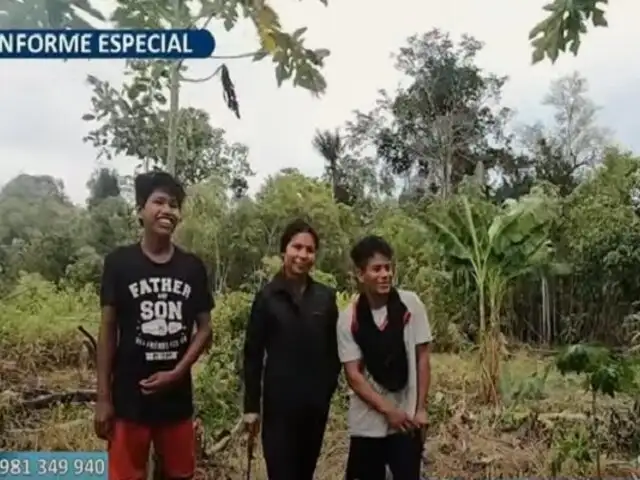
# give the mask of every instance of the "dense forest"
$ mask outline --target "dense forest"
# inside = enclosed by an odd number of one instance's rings
[[[240,414],[238,369],[243,331],[253,293],[278,269],[277,241],[284,225],[297,216],[309,220],[319,232],[322,244],[314,276],[338,289],[343,306],[356,290],[347,253],[355,240],[368,232],[383,235],[395,248],[396,283],[419,294],[427,306],[435,338],[434,383],[429,409],[433,424],[428,447],[434,458],[426,468],[435,474],[520,475],[630,473],[629,459],[639,455],[633,359],[614,352],[634,353],[640,327],[637,297],[640,280],[640,159],[616,141],[615,133],[599,123],[598,108],[590,98],[587,80],[578,72],[554,80],[541,103],[547,108],[547,120],[524,126],[500,95],[509,78],[481,69],[476,60],[484,45],[469,35],[458,40],[437,29],[411,36],[395,56],[395,67],[408,81],[401,89],[381,91],[368,110],[356,112],[333,130],[320,130],[309,140],[318,154],[308,162],[324,161],[324,176],[315,179],[289,168],[268,177],[254,194],[249,194],[248,146],[231,142],[203,109],[178,106],[171,87],[176,70],[166,63],[127,61],[128,82],[119,87],[89,76],[92,98],[86,114],[88,141],[102,160],[124,155],[136,162],[137,171],[159,168],[172,170],[188,187],[188,198],[175,241],[205,259],[215,289],[214,345],[198,369],[198,416],[201,423],[203,475],[236,479],[242,469],[233,427]],[[132,178],[108,167],[98,168],[86,183],[90,193],[85,206],[71,203],[60,180],[44,175],[18,175],[0,190],[0,349],[8,354],[0,365],[0,449],[101,449],[91,432],[89,407],[66,404],[90,401],[93,387],[91,334],[96,332],[98,317],[97,291],[104,255],[118,245],[136,240],[140,232],[132,199]],[[294,41],[275,68],[279,83],[291,77],[300,87],[318,91],[324,89],[320,68],[326,50],[299,50]],[[319,479],[339,478],[346,440],[343,391],[339,396]],[[228,107],[240,117],[240,105],[226,64],[218,70]],[[545,47],[552,61],[564,47]],[[136,11],[121,7],[121,23]],[[589,395],[584,394],[581,376],[586,378]],[[272,51],[261,36],[264,55]],[[601,392],[617,400],[598,400]],[[594,429],[579,425],[593,419]]]

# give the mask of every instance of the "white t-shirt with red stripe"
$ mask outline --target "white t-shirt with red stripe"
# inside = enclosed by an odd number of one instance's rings
[[[365,370],[365,375],[373,388],[399,408],[411,415],[415,415],[417,404],[417,365],[416,346],[425,343],[429,343],[433,341],[430,325],[424,304],[415,293],[403,290],[398,290],[399,296],[411,314],[404,330],[404,339],[408,357],[409,379],[405,388],[397,393],[389,392],[375,382]],[[350,436],[374,437],[378,438],[386,436],[395,432],[389,427],[385,417],[371,407],[351,390],[348,418]],[[361,351],[353,336],[354,308],[355,300],[340,313],[337,326],[338,349],[341,362],[345,363],[361,359],[362,355]],[[372,311],[374,321],[379,328],[384,328],[387,320],[387,311],[386,306]]]

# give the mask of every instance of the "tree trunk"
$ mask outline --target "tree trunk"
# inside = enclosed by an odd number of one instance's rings
[[[502,346],[500,324],[500,317],[502,301],[502,295],[499,284],[495,285],[489,285],[489,301],[490,305],[489,316],[489,321],[485,328],[481,333],[480,357],[481,369],[481,397],[484,402],[490,404],[497,405],[500,400],[500,362],[502,351]]]
[[[170,103],[168,137],[167,160],[167,170],[170,174],[175,175],[177,168],[177,131],[179,110],[180,74],[180,61],[173,61],[170,67]],[[181,0],[173,0],[173,4],[175,17],[173,27],[177,29],[181,27],[180,9],[181,5]]]
[[[549,345],[551,342],[552,331],[551,330],[551,323],[549,291],[549,286],[548,281],[546,275],[543,275],[541,279],[541,288],[542,310],[542,340],[545,345]]]
[[[170,68],[170,101],[169,124],[167,158],[167,171],[172,175],[176,175],[177,165],[177,132],[179,109],[179,91],[180,87],[179,80],[179,61],[174,61]],[[179,4],[180,0],[175,0],[175,3]]]

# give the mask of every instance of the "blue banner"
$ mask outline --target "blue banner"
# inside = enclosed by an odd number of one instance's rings
[[[39,480],[108,480],[108,468],[107,453],[103,451],[87,452],[43,452],[33,451],[31,452],[0,452],[0,478],[8,480],[24,480],[28,479]]]
[[[23,59],[187,59],[211,57],[216,45],[213,35],[206,29],[154,30],[58,30],[44,29],[42,30],[0,30],[0,59],[18,58]]]

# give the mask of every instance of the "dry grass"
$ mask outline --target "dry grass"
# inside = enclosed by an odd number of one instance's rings
[[[505,363],[504,406],[497,410],[478,404],[479,379],[477,358],[471,354],[435,354],[433,360],[433,380],[430,407],[431,426],[427,443],[425,469],[429,476],[452,477],[466,477],[549,476],[554,442],[581,428],[579,424],[585,422],[581,415],[589,410],[589,398],[576,377],[563,378],[552,371],[544,382],[531,380],[533,374],[541,375],[548,362],[525,353],[517,353]],[[34,411],[18,411],[15,406],[21,391],[60,391],[92,387],[94,379],[91,370],[73,368],[45,369],[40,362],[37,368],[26,368],[31,363],[23,358],[0,363],[0,450],[95,450],[104,448],[104,444],[95,438],[92,431],[90,405],[60,406]],[[337,480],[343,478],[348,438],[342,409],[337,407],[332,415],[316,477],[321,480]],[[244,478],[245,462],[242,439],[237,439],[223,454],[202,468],[202,477],[219,480]],[[629,453],[612,451],[612,446],[603,458],[603,474],[610,477],[628,477],[635,471],[632,464],[628,463]],[[562,471],[563,475],[595,475],[595,469],[592,464],[582,465],[570,461]],[[615,400],[602,400],[600,411],[606,416],[611,409],[627,411],[632,400],[623,398]],[[267,480],[262,460],[259,456],[254,463],[255,480]],[[610,437],[607,441],[611,447],[617,440]]]

